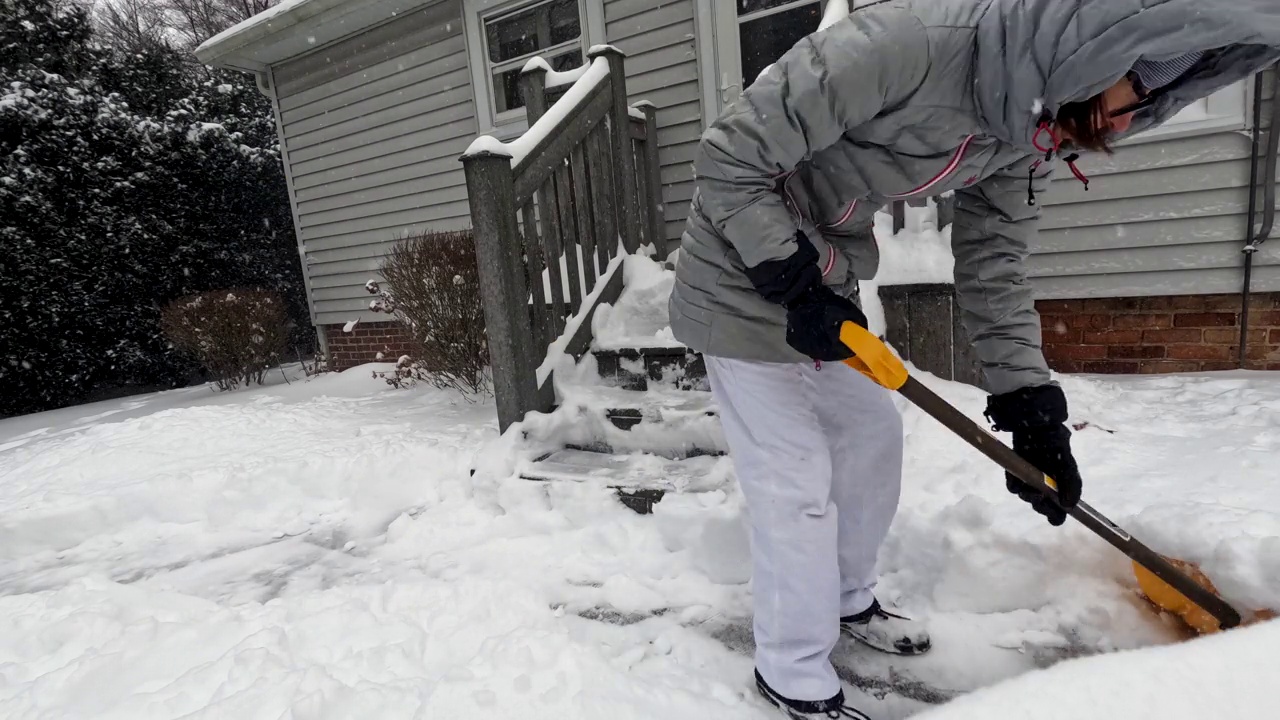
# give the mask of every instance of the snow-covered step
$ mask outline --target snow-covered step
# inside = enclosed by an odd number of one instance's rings
[[[724,478],[716,476],[716,467],[721,461],[720,457],[702,456],[675,460],[654,455],[640,454],[624,455],[599,453],[564,448],[536,461],[521,474],[528,479],[551,481],[600,482],[616,488],[631,489],[656,489],[680,492],[705,492],[719,488]]]
[[[681,459],[672,459],[650,454],[610,454],[571,449],[563,449],[536,460],[521,470],[521,477],[530,480],[548,482],[572,482],[602,485],[618,491],[621,500],[636,512],[647,513],[667,492],[709,492],[722,486],[727,476],[724,458],[706,455]]]
[[[606,382],[617,387],[640,391],[658,387],[664,387],[682,390],[709,390],[705,362],[700,355],[684,347],[635,347],[633,348],[593,349],[599,375]]]
[[[556,430],[560,446],[576,446],[622,453],[647,452],[674,458],[711,454],[724,454],[727,450],[719,420],[717,406],[709,392],[655,388],[642,392],[598,385],[561,387],[558,405],[574,422],[559,425]]]
[[[685,391],[668,388],[654,388],[644,391],[635,391],[622,388],[599,385],[569,386],[560,388],[560,406],[575,405],[584,408],[609,410],[637,410],[645,420],[656,422],[673,422],[695,418],[717,416],[718,410],[710,391]]]

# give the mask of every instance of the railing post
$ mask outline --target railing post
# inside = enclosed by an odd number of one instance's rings
[[[611,89],[613,97],[613,108],[610,114],[613,144],[613,166],[617,182],[615,189],[622,212],[622,234],[624,246],[629,254],[639,250],[641,235],[641,219],[637,194],[637,179],[630,134],[630,118],[627,95],[624,62],[625,54],[611,46],[605,46],[588,55],[593,59],[604,56],[609,64]],[[614,241],[611,237],[608,242]]]
[[[503,433],[511,424],[521,421],[527,412],[541,410],[536,383],[537,354],[535,353],[528,307],[529,291],[524,275],[523,253],[517,225],[513,175],[510,157],[489,153],[480,153],[462,158],[467,185],[479,278],[500,428]]]
[[[525,104],[527,120],[530,127],[545,114],[548,108],[546,93],[546,69],[540,65],[521,72],[519,80],[520,91]]]
[[[645,117],[646,135],[645,147],[647,158],[647,163],[649,197],[644,199],[647,219],[652,229],[650,236],[660,259],[665,259],[673,249],[668,246],[668,240],[665,236],[665,228],[661,174],[656,115],[657,108],[650,102],[637,103],[637,108],[643,112]]]

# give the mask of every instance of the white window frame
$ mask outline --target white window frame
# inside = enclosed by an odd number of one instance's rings
[[[750,84],[740,77],[740,24],[788,10],[814,0],[789,0],[784,6],[755,12],[741,18],[737,13],[735,0],[695,0],[695,22],[704,126],[708,125],[732,102],[740,95],[744,86]],[[829,0],[816,0],[824,14]]]
[[[485,20],[499,14],[506,14],[545,3],[550,0],[463,0],[465,34],[479,134],[493,135],[505,140],[513,139],[527,130],[527,116],[523,108],[501,114],[495,113],[496,102],[484,28]],[[606,44],[603,0],[578,0],[579,13],[582,20],[582,53],[585,62],[588,49],[595,45]]]

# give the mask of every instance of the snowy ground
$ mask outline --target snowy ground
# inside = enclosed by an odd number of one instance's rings
[[[652,516],[636,516],[598,487],[537,485],[500,471],[512,443],[498,440],[493,407],[434,390],[393,391],[360,369],[228,394],[190,389],[0,421],[0,718],[294,718],[696,719],[774,717],[750,688],[748,558],[739,497],[726,464],[720,489],[666,499]],[[1274,717],[1276,622],[1185,644],[1137,599],[1126,560],[1076,525],[1054,530],[1005,492],[999,471],[905,404],[908,459],[902,506],[883,556],[882,597],[931,620],[937,649],[925,658],[898,660],[848,647],[839,651],[851,697],[880,718],[1122,718]],[[1089,422],[1074,441],[1086,479],[1085,498],[1159,550],[1200,562],[1230,600],[1243,608],[1280,607],[1280,375],[1221,374],[1196,377],[1064,379],[1076,422]],[[928,379],[930,385],[978,419],[984,396],[974,389]],[[893,678],[898,693],[876,692],[882,679]]]

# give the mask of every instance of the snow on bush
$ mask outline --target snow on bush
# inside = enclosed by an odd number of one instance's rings
[[[400,357],[393,371],[373,373],[397,388],[425,382],[440,388],[453,388],[470,395],[491,393],[488,350],[473,238],[470,232],[441,232],[427,231],[413,234],[396,244],[383,261],[380,270],[388,287],[370,279],[365,290],[378,297],[369,304],[372,311],[389,314],[407,330],[413,342],[413,355]]]
[[[235,289],[214,291],[180,299],[171,303],[162,311],[161,324],[166,335],[177,348],[195,357],[210,374],[220,390],[232,390],[241,385],[262,384],[267,370],[280,363],[288,336],[288,320],[282,300],[273,293],[256,290]]]

